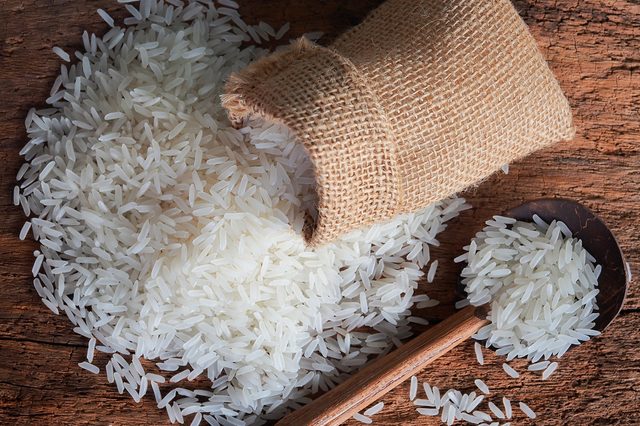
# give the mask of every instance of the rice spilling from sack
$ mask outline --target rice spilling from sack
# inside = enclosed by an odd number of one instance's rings
[[[601,267],[564,223],[560,221],[546,222],[534,214],[532,222],[525,222],[506,217],[497,216],[486,222],[486,227],[473,238],[469,245],[465,247],[466,253],[455,259],[459,262],[468,262],[461,274],[469,302],[474,306],[490,303],[489,324],[481,328],[474,337],[479,340],[486,340],[486,347],[493,346],[498,354],[507,356],[507,361],[517,358],[527,358],[533,363],[555,356],[561,357],[571,346],[580,344],[601,333],[594,328],[598,312],[596,297],[599,292],[597,288]],[[518,373],[507,365],[505,369],[512,377],[516,377]]]
[[[350,234],[334,244],[311,250],[301,236],[305,213],[314,209],[313,169],[304,151],[285,127],[254,119],[237,131],[228,124],[217,97],[226,77],[266,52],[254,44],[281,34],[264,23],[253,27],[243,22],[232,0],[219,3],[141,0],[136,8],[131,2],[125,5],[131,14],[122,28],[102,11],[101,16],[113,27],[102,37],[83,34],[84,52],[75,52],[76,64],[64,65],[50,92],[49,108],[30,111],[25,122],[30,140],[21,152],[28,162],[19,170],[15,201],[31,219],[19,234],[24,239],[30,230],[40,245],[33,268],[35,289],[53,313],[65,313],[77,332],[89,339],[87,360],[79,366],[93,373],[103,371],[120,392],[127,392],[137,401],[150,392],[173,423],[193,414],[193,423],[256,424],[308,401],[308,395],[333,387],[372,356],[385,353],[411,335],[410,309],[415,303],[432,306],[438,302],[415,292],[430,260],[429,245],[438,245],[437,236],[460,211],[469,208],[461,198],[448,199],[415,213]],[[183,388],[180,382],[208,378],[209,385],[197,390]],[[110,354],[104,367],[93,363],[94,351]],[[141,359],[152,360],[163,375],[146,371]],[[54,52],[66,61],[63,50]]]

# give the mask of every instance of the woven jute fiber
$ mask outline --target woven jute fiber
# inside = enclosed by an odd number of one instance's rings
[[[454,194],[492,174],[503,165],[556,142],[574,137],[570,107],[527,27],[508,0],[389,0],[370,14],[363,23],[344,34],[328,47],[322,47],[301,39],[286,50],[266,57],[230,77],[222,100],[233,122],[240,123],[247,115],[256,114],[287,125],[306,148],[315,166],[318,196],[318,218],[305,235],[310,244],[326,243],[351,230],[388,219],[400,213],[411,212]]]

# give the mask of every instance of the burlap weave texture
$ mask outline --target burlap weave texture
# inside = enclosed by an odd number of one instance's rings
[[[321,47],[301,39],[288,49],[260,60],[230,77],[222,102],[236,123],[249,114],[258,114],[288,125],[307,149],[315,167],[318,196],[318,219],[306,235],[310,244],[326,243],[353,229],[391,218],[396,214],[413,211],[458,192],[490,175],[503,165],[556,142],[574,137],[570,107],[526,26],[508,0],[388,0],[368,16],[363,23],[344,34],[328,47]]]

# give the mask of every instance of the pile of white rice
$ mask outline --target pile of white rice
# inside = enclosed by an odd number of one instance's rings
[[[301,234],[305,210],[313,210],[314,196],[312,168],[304,152],[285,128],[258,120],[248,122],[240,131],[229,127],[217,97],[227,76],[264,53],[255,43],[285,34],[263,23],[252,27],[243,22],[232,0],[184,2],[173,0],[127,0],[126,27],[117,26],[105,12],[99,12],[112,28],[101,38],[84,32],[84,52],[75,52],[72,64],[64,64],[47,100],[50,108],[30,111],[25,122],[30,140],[21,152],[27,161],[20,170],[14,200],[30,218],[19,235],[24,239],[30,230],[40,245],[33,269],[35,289],[52,312],[66,314],[78,333],[89,338],[87,360],[79,365],[92,373],[103,371],[120,392],[127,392],[137,401],[150,392],[173,423],[193,414],[193,424],[253,425],[309,400],[308,395],[334,386],[373,355],[385,353],[410,335],[410,307],[433,307],[437,302],[414,292],[430,259],[429,249],[447,222],[467,206],[461,198],[451,199],[387,223],[354,233],[334,244],[314,250],[305,247]],[[211,385],[199,390],[186,390],[180,383],[204,377]],[[93,364],[94,350],[110,354],[106,366]],[[153,360],[162,374],[144,371],[142,359]],[[62,49],[54,50],[65,61],[72,59]]]
[[[477,306],[490,302],[489,324],[480,329],[474,338],[486,341],[486,347],[493,346],[499,355],[506,355],[508,361],[517,358],[527,358],[533,363],[538,363],[537,369],[545,369],[550,366],[548,359],[552,356],[561,357],[571,346],[580,344],[601,333],[593,328],[598,316],[596,298],[599,292],[597,288],[601,267],[583,246],[581,240],[574,238],[568,227],[562,221],[545,222],[536,215],[532,215],[533,222],[525,222],[506,217],[497,216],[486,222],[486,227],[465,247],[466,253],[458,257],[455,261],[468,263],[462,272],[468,302]],[[514,378],[519,374],[506,364],[504,370]]]

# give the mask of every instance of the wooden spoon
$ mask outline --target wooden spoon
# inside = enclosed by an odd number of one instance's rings
[[[487,323],[488,304],[478,307],[468,306],[408,342],[391,353],[372,362],[340,385],[282,419],[276,424],[281,426],[326,425],[338,425],[367,407],[404,381],[473,335]],[[602,267],[598,286],[600,291],[596,298],[600,314],[595,323],[595,329],[602,331],[611,323],[621,310],[628,285],[624,259],[615,237],[602,221],[588,209],[577,202],[565,199],[541,199],[528,202],[505,212],[505,216],[529,222],[535,213],[548,223],[555,219],[563,221]]]

